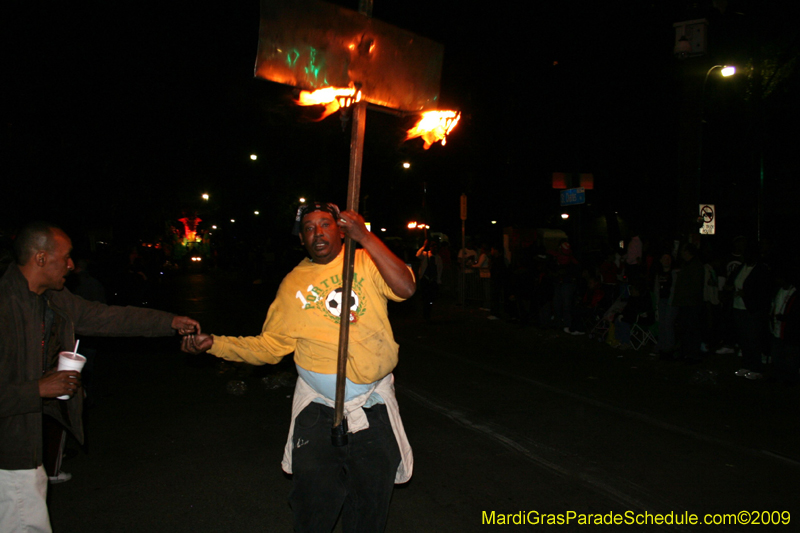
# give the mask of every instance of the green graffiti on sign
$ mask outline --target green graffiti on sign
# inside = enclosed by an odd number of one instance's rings
[[[304,69],[307,77],[310,81],[312,78],[315,86],[319,83],[319,75],[322,68],[322,63],[324,63],[324,60],[318,63],[317,60],[317,50],[311,46],[309,49],[309,59],[308,66]]]
[[[288,53],[287,54],[287,63],[290,67],[294,67],[297,61],[300,56],[300,54],[295,48]],[[292,59],[292,54],[294,54],[294,59]]]

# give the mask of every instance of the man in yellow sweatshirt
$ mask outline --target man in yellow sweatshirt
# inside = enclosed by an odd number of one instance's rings
[[[298,372],[291,423],[282,466],[294,479],[289,499],[297,532],[332,531],[341,512],[344,532],[376,532],[384,530],[394,483],[405,483],[411,476],[414,461],[397,408],[392,373],[399,356],[388,318],[387,300],[402,301],[414,295],[415,281],[411,270],[377,237],[366,229],[363,218],[353,211],[340,212],[334,204],[313,202],[299,208],[295,229],[310,257],[302,261],[285,277],[268,312],[260,336],[234,337],[200,334],[184,340],[183,350],[192,353],[206,351],[225,360],[275,364],[292,351]],[[340,319],[344,316],[351,320],[344,410],[350,432],[347,445],[338,447],[331,444]],[[355,255],[353,285],[348,299],[342,296],[343,237],[347,235],[362,246]]]

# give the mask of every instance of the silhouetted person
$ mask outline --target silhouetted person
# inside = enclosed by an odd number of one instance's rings
[[[417,251],[416,256],[420,261],[418,278],[419,290],[423,308],[423,317],[426,321],[431,319],[431,313],[434,301],[436,298],[441,281],[443,268],[442,260],[438,253],[438,243],[431,243],[426,239],[422,247]]]
[[[767,266],[761,260],[756,246],[748,245],[741,265],[733,271],[728,281],[733,291],[733,305],[732,314],[742,353],[742,367],[736,372],[737,376],[754,380],[763,378],[764,365],[762,361],[762,354],[765,350],[764,335],[767,325],[767,319],[773,295],[771,275]]]
[[[800,303],[798,303],[796,286],[797,274],[797,265],[788,261],[775,261],[775,279],[778,289],[773,299],[769,320],[771,336],[771,351],[775,379],[792,385],[797,384],[800,378]]]
[[[682,263],[676,279],[673,300],[673,306],[678,308],[675,327],[677,336],[680,344],[679,358],[688,363],[697,363],[701,358],[700,346],[702,334],[704,269],[703,265],[697,256],[697,248],[690,243],[683,245],[680,252]]]

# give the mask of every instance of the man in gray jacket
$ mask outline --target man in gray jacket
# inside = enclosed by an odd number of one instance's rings
[[[84,300],[64,289],[65,277],[75,268],[70,255],[72,247],[69,237],[60,229],[50,224],[39,222],[24,227],[15,240],[16,263],[10,265],[0,280],[0,532],[51,531],[46,504],[47,476],[42,465],[43,447],[43,415],[51,416],[71,431],[79,442],[83,442],[82,408],[83,398],[79,371],[56,371],[58,352],[73,350],[76,333],[91,336],[169,336],[177,330],[180,334],[200,333],[199,324],[191,318],[177,316],[161,311],[131,307],[117,307]],[[70,395],[68,400],[57,400],[60,395]]]

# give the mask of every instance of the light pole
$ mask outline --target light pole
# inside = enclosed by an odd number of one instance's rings
[[[711,73],[717,69],[720,69],[720,74],[724,77],[730,77],[736,73],[736,67],[727,65],[713,65],[707,72],[704,78],[700,99],[700,129],[698,151],[696,195],[695,209],[701,200],[702,188],[702,172],[704,132],[706,123],[705,116],[705,92],[707,83]]]
[[[710,74],[717,69],[721,69],[720,73],[722,77],[730,77],[736,73],[736,67],[728,65],[715,65],[709,68],[704,78],[701,95],[700,109],[701,111],[701,122],[705,124],[705,120],[703,115],[704,105],[704,100],[705,88],[707,84]]]

